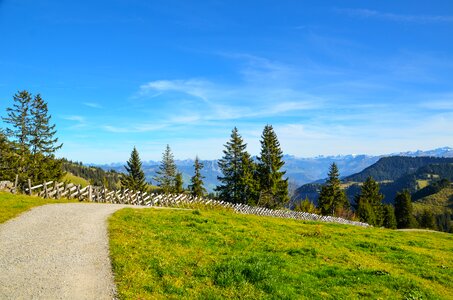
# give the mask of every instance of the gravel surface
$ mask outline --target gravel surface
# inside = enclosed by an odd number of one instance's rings
[[[128,206],[121,205],[82,203],[72,203],[68,204],[54,204],[37,207],[12,220],[0,225],[0,299],[115,299],[115,287],[110,264],[107,231],[107,217],[117,210]]]

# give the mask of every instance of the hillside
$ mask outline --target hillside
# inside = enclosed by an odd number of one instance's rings
[[[125,209],[114,214],[109,221],[111,258],[120,299],[288,299],[360,299],[364,298],[397,299],[453,299],[453,285],[451,281],[453,266],[453,236],[438,232],[407,232],[329,224],[320,224],[273,218],[233,214],[227,211],[143,210]]]
[[[413,193],[435,181],[442,179],[453,180],[453,158],[417,157],[389,157],[383,158],[371,166],[356,174],[343,178],[348,198],[353,201],[354,197],[360,190],[361,183],[371,176],[377,181],[380,182],[381,192],[385,197],[384,202],[388,203],[392,203],[397,192],[406,189]],[[295,193],[293,200],[298,199],[304,199],[307,197],[315,203],[317,202],[318,194],[322,183],[305,184],[298,188]]]
[[[346,177],[342,180],[352,182],[364,182],[369,176],[373,177],[377,181],[394,181],[400,178],[404,175],[407,175],[415,173],[422,167],[435,164],[453,163],[453,158],[435,157],[415,157],[394,156],[390,157],[385,157],[380,159],[374,164],[366,168],[360,172]]]

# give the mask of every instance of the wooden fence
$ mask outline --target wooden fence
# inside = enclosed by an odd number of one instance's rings
[[[299,212],[288,210],[276,210],[259,207],[254,207],[244,204],[237,204],[200,197],[195,197],[185,194],[162,194],[142,192],[137,192],[126,189],[117,191],[109,190],[104,187],[87,186],[83,188],[79,185],[70,184],[50,181],[32,187],[31,180],[28,180],[28,186],[24,191],[29,195],[37,195],[46,198],[51,198],[58,199],[62,197],[84,201],[103,203],[124,204],[147,206],[176,207],[193,207],[197,205],[230,208],[238,213],[302,220],[327,222],[354,225],[357,226],[368,227],[369,225],[365,223],[353,221],[337,217],[325,216],[304,212]]]

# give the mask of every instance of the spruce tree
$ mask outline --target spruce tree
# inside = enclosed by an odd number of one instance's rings
[[[395,229],[397,228],[397,224],[395,214],[395,210],[393,205],[392,204],[388,204],[383,206],[383,226],[390,229]]]
[[[180,194],[184,192],[183,183],[183,178],[182,173],[179,172],[176,174],[175,181],[174,193]]]
[[[50,124],[50,116],[48,113],[47,103],[38,94],[32,101],[32,95],[28,92],[24,90],[17,93],[13,96],[14,103],[12,107],[7,108],[7,117],[2,118],[4,122],[10,126],[6,131],[8,137],[12,139],[12,145],[15,145],[15,152],[17,156],[11,166],[19,176],[19,184],[24,184],[29,178],[34,182],[41,182],[51,180],[58,180],[63,176],[62,161],[54,158],[54,152],[62,146],[56,144],[58,139],[54,137],[56,133],[55,126]]]
[[[417,223],[413,215],[413,210],[411,196],[408,190],[404,190],[404,191],[397,193],[395,200],[395,214],[398,228],[413,228],[417,227]]]
[[[225,201],[235,203],[251,203],[257,200],[253,198],[256,193],[256,182],[253,176],[254,164],[246,150],[246,145],[243,141],[236,127],[232,131],[230,140],[225,144],[224,155],[219,161],[218,164],[223,176],[218,176],[218,179],[221,184],[214,189],[218,192],[219,199]]]
[[[14,141],[19,145],[19,154],[22,155],[29,151],[30,145],[30,131],[32,127],[31,113],[30,110],[31,106],[32,96],[28,91],[24,90],[22,91],[18,91],[13,97],[14,102],[13,107],[6,108],[7,113],[7,117],[2,117],[3,121],[11,126],[6,129],[6,135]]]
[[[370,175],[364,183],[361,188],[361,192],[355,197],[357,208],[356,212],[361,221],[369,224],[375,226],[382,226],[383,220],[383,208],[382,201],[384,197],[380,192],[379,185]]]
[[[163,155],[161,163],[154,179],[157,181],[158,185],[162,190],[166,194],[175,192],[176,181],[177,171],[176,165],[174,161],[174,158],[169,145],[167,145]]]
[[[428,209],[424,209],[420,216],[419,217],[419,227],[422,228],[428,229],[437,230],[437,226],[436,219],[432,211]]]
[[[288,191],[288,179],[283,178],[286,172],[281,170],[284,164],[282,151],[276,134],[271,125],[266,125],[261,136],[261,149],[260,156],[257,157],[258,163],[258,170],[259,184],[261,193],[259,201],[259,205],[269,208],[276,208],[285,206],[289,202]]]
[[[328,178],[325,185],[322,186],[319,197],[318,202],[318,206],[322,215],[332,215],[336,216],[345,210],[349,208],[349,202],[343,189],[341,189],[341,183],[339,177],[340,177],[338,168],[336,164],[332,163],[328,176]]]
[[[138,191],[142,192],[146,192],[148,187],[146,182],[145,175],[142,169],[142,163],[140,159],[139,154],[135,146],[131,153],[131,158],[127,161],[127,165],[124,166],[128,174],[121,177],[121,183],[122,187],[131,190],[138,192]]]
[[[55,129],[56,125],[50,123],[51,116],[48,112],[48,106],[46,102],[41,98],[40,94],[35,96],[31,105],[31,119],[30,142],[30,148],[32,155],[37,153],[41,153],[46,156],[54,154],[56,150],[60,149],[62,146],[62,144],[58,144],[58,139],[59,138],[55,137],[56,131]]]
[[[201,169],[205,166],[200,162],[198,156],[196,156],[194,163],[194,174],[191,179],[191,183],[188,187],[189,190],[191,195],[195,197],[202,197],[206,194],[206,190],[204,187],[203,179],[205,178],[201,173]]]

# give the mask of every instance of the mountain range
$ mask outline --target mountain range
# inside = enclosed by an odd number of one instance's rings
[[[305,184],[319,181],[321,183],[326,176],[330,166],[334,161],[339,168],[342,178],[359,172],[374,164],[380,159],[384,157],[395,156],[420,157],[426,156],[435,157],[453,157],[453,148],[447,147],[444,147],[426,151],[419,150],[411,152],[394,153],[386,155],[375,156],[367,155],[354,155],[322,156],[307,158],[302,158],[291,155],[284,155],[283,159],[285,162],[284,169],[289,180],[291,186],[298,187]],[[217,176],[221,176],[221,172],[218,166],[218,160],[203,160],[204,167],[201,174],[205,176],[204,183],[208,191],[212,192],[218,183]],[[190,179],[193,174],[193,165],[194,161],[190,159],[184,160],[176,160],[175,162],[178,169],[183,175],[185,186],[189,183]],[[160,162],[156,161],[146,161],[141,163],[148,182],[155,183],[153,178],[159,167]],[[118,172],[125,172],[124,163],[111,163],[113,164],[95,165],[105,170],[114,170]]]

